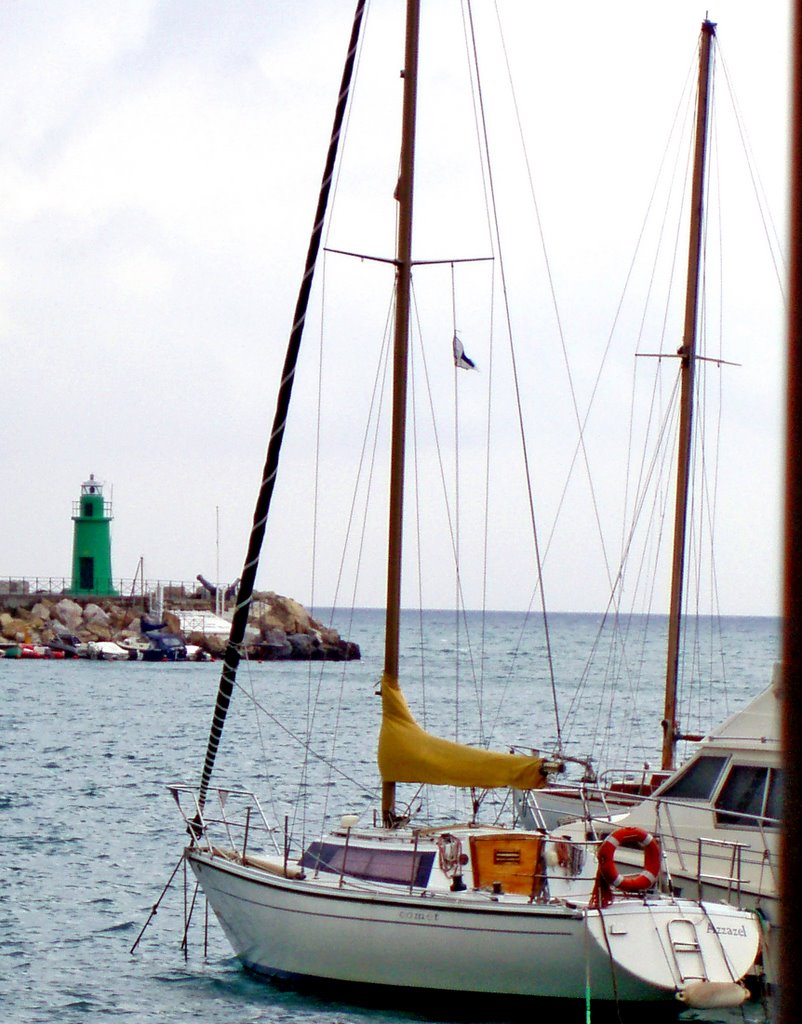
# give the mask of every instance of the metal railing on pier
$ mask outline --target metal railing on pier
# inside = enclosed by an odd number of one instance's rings
[[[96,592],[96,597],[118,597],[130,600],[138,598],[146,600],[159,592],[167,602],[178,599],[212,601],[208,591],[196,581],[185,581],[169,579],[116,578],[111,581],[110,593]],[[83,598],[94,596],[83,591],[73,590],[72,577],[46,576],[23,577],[17,576],[0,577],[0,598],[40,596],[44,597],[79,596]]]

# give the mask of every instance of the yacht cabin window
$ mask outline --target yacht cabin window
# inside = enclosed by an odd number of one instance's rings
[[[750,828],[767,827],[778,828],[781,815],[782,791],[782,773],[764,766],[744,765],[733,765],[716,801],[716,817],[719,824]]]
[[[688,767],[679,777],[665,785],[658,794],[660,798],[665,798],[691,800],[709,800],[715,790],[727,759],[725,756],[701,756],[690,763]]]
[[[782,770],[771,769],[769,775],[769,787],[765,813],[769,826],[779,828],[783,810],[783,798],[784,774]]]

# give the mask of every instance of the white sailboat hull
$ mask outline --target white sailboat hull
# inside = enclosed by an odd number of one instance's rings
[[[191,848],[186,855],[237,956],[247,967],[266,974],[297,979],[452,992],[548,998],[636,1001],[672,999],[692,981],[728,982],[740,978],[754,962],[759,940],[756,921],[727,907],[663,901],[622,900],[601,911],[533,903],[519,897],[492,898],[484,893],[430,895],[360,890],[352,881],[340,888],[338,879],[287,879]]]

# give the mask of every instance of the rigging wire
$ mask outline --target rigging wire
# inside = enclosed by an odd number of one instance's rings
[[[741,140],[749,174],[757,201],[761,219],[780,294],[787,310],[787,299],[785,286],[788,276],[782,241],[773,218],[764,187],[754,158],[743,118],[718,35],[717,36],[717,54],[720,62],[732,107],[736,124]]]
[[[310,578],[310,612],[314,614],[318,553],[318,516],[320,504],[320,462],[323,379],[324,330],[325,318],[323,314],[326,304],[326,277],[327,259],[326,250],[331,236],[331,219],[325,221],[325,234],[323,240],[324,251],[320,299],[321,311],[318,346],[317,404],[315,426],[315,450],[314,463],[312,544]],[[349,92],[352,97],[357,93],[363,48],[363,41],[371,4],[366,0],[359,13],[361,28],[355,37],[352,51],[353,63]],[[307,732],[311,737],[314,720],[312,678],[312,664],[310,660],[307,673]],[[337,199],[343,164],[338,160],[333,168],[329,206]],[[345,105],[339,136],[342,142],[349,136],[353,101]],[[296,799],[294,803],[293,820],[300,806],[302,818],[302,831],[306,832],[306,801]],[[305,786],[308,772],[308,762],[304,760],[299,781],[299,787]],[[318,679],[318,695],[321,683]]]
[[[315,441],[313,463],[312,543],[310,575],[310,614],[314,614],[316,593],[317,557],[321,460],[321,430],[323,403],[324,329],[325,321],[324,313],[326,306],[326,274],[328,258],[324,245],[328,242],[331,226],[329,222],[324,240],[320,292],[321,313],[318,336],[317,384],[315,425]],[[313,674],[311,659],[307,667],[307,698],[306,703],[307,735],[312,736],[312,708]],[[306,835],[306,801],[297,800],[294,807],[294,815],[301,807],[302,823],[302,834]],[[306,786],[309,766],[306,757],[303,763],[299,782],[301,786]],[[337,181],[335,178],[335,192]]]
[[[566,723],[570,722],[579,705],[595,654],[601,641],[603,633],[602,627],[614,609],[614,596],[634,548],[638,527],[648,507],[648,498],[652,493],[652,502],[649,519],[653,520],[659,510],[660,531],[657,540],[655,557],[659,554],[660,542],[670,500],[669,488],[661,488],[660,483],[666,479],[672,466],[676,443],[677,405],[676,401],[680,380],[675,376],[671,398],[664,412],[652,454],[645,469],[641,485],[635,497],[630,524],[618,570],[599,629],[584,670],[575,688],[565,716]],[[639,569],[633,588],[633,606],[639,595],[643,578],[650,580],[653,589],[657,577],[656,566],[650,566],[646,572],[645,559],[648,552],[644,550],[639,561]],[[652,392],[652,407],[660,393],[657,385],[660,375],[657,371]],[[651,608],[653,593],[647,604],[647,610]],[[651,423],[655,417],[651,413],[648,418]],[[646,538],[647,543],[652,536],[651,531]]]
[[[656,439],[659,446],[666,445],[666,435],[670,440],[670,447],[665,448],[656,491],[654,510],[659,510],[659,529],[652,553],[653,563],[646,572],[645,557],[647,553],[644,547],[638,569],[638,577],[629,608],[630,616],[636,607],[636,598],[643,576],[651,581],[646,607],[650,617],[654,604],[664,529],[668,521],[673,467],[676,463],[677,453],[678,408],[676,419],[672,420],[669,434],[659,433]],[[642,342],[652,295],[657,279],[662,242],[668,231],[674,194],[674,184],[679,180],[682,185],[680,198],[675,201],[680,211],[685,207],[687,186],[690,172],[691,146],[686,151],[686,164],[683,175],[678,170],[683,148],[677,144],[670,181],[665,200],[656,247],[642,311],[637,340],[638,348]],[[665,299],[663,304],[659,348],[663,352],[669,332],[669,323],[680,257],[682,221],[678,215],[674,222],[674,234]],[[697,45],[693,63],[687,73],[683,92],[685,117],[680,121],[678,111],[675,115],[660,167],[663,171],[672,137],[685,138],[691,131],[695,101],[693,65],[698,57]],[[633,703],[636,707],[640,699],[640,673],[634,679],[629,669],[626,644],[621,645],[623,677]],[[664,415],[669,415],[679,396],[679,375]],[[628,560],[622,555],[617,576],[619,584],[623,588]],[[642,452],[639,474],[642,481],[646,440]],[[614,626],[620,626],[620,607],[614,613]],[[656,385],[662,368],[662,360],[658,360]],[[620,685],[622,674],[617,672],[612,678]],[[627,757],[633,740],[631,733],[628,739]],[[662,396],[660,390],[653,390],[653,398]],[[656,182],[650,202],[650,208],[657,189]],[[629,454],[626,493],[629,487]],[[668,348],[673,350],[677,342],[670,342]],[[667,425],[668,421],[661,415],[660,422]],[[651,412],[646,425],[653,423]],[[616,627],[615,636],[618,641],[618,632]],[[650,431],[647,425],[647,439]]]
[[[419,449],[418,426],[417,397],[414,347],[411,345],[409,354],[410,362],[410,398],[412,437],[415,523],[416,537],[416,560],[418,600],[418,640],[420,655],[420,676],[423,728],[427,727],[425,633],[424,622],[423,581],[421,496],[419,466]]]
[[[270,802],[275,820],[279,820],[278,803],[273,784],[272,775],[269,769],[269,756],[267,750],[267,746],[262,725],[262,720],[258,713],[254,716],[261,753],[262,762],[265,772],[265,777],[268,788],[268,798]],[[248,694],[252,703],[256,705],[256,689],[255,674],[252,670],[250,661],[246,656],[245,661],[246,673],[250,686]]]
[[[663,170],[667,163],[667,156],[671,139],[675,135],[683,135],[688,131],[690,101],[686,99],[679,109],[686,108],[686,116],[684,120],[684,130],[678,132],[679,112],[675,115],[656,180],[641,229],[635,251],[625,283],[624,290],[620,299],[601,365],[599,370],[583,425],[585,430],[593,401],[596,395],[602,367],[607,357],[612,339],[629,285],[639,250],[645,234],[646,226],[656,194],[659,182],[663,175]],[[624,568],[628,560],[627,552],[632,546],[622,538],[621,556],[614,583],[612,579],[610,588],[612,612],[612,644],[620,644],[620,651],[622,659],[621,668],[625,669],[623,677],[629,685],[632,696],[636,696],[637,690],[636,682],[627,666],[628,662],[625,634],[619,638],[621,609],[619,596],[623,596]],[[652,268],[641,318],[639,340],[643,339],[647,311],[650,305],[650,298],[656,278],[657,264],[656,256]],[[628,457],[626,477],[627,483],[624,502],[625,514],[622,518],[622,528],[626,528],[628,518],[627,511],[630,505],[630,489],[632,477],[631,453]],[[673,249],[673,257],[669,279],[671,283],[675,280],[679,246],[679,233],[680,223],[678,219]],[[668,317],[671,304],[670,298],[672,289],[669,285],[669,296],[664,307],[662,337],[664,345],[668,327]],[[629,429],[630,443],[627,450],[630,454],[634,448],[632,442],[634,423],[634,389],[631,396]],[[659,239],[664,236],[671,197],[669,192],[658,234]],[[683,96],[690,97],[691,93],[692,71],[689,70],[683,92]],[[606,628],[611,608],[610,605],[599,627],[599,633]],[[635,494],[639,493],[643,479],[644,465],[642,456],[639,476],[641,481],[635,489]],[[595,645],[590,657],[595,659],[595,651],[598,645]],[[677,180],[675,159],[675,168],[672,180]],[[611,664],[608,658],[608,672],[611,671]],[[624,629],[627,633],[630,626],[625,624]],[[620,671],[616,668],[616,676],[621,675]],[[687,183],[687,170],[683,180]],[[642,449],[645,455],[647,445]],[[583,680],[588,675],[584,673]],[[658,253],[662,247],[658,246]],[[633,600],[632,607],[636,607]]]
[[[455,741],[459,743],[460,704],[460,612],[466,610],[461,602],[460,521],[460,451],[458,366],[455,357],[453,372],[454,406],[454,509],[455,531],[454,543],[455,553],[455,676],[454,684],[455,696]],[[453,261],[450,266],[452,321],[452,338],[457,339],[455,270]]]
[[[266,706],[251,693],[237,680],[234,685],[246,697],[253,702],[254,706],[274,725],[302,749],[311,758],[327,766],[332,774],[335,774],[357,787],[363,794],[375,798],[378,792],[378,787],[368,787],[359,779],[346,772],[328,757],[315,749],[308,738],[290,729],[279,716],[270,712]]]
[[[457,568],[456,577],[458,600],[458,607],[461,611],[462,624],[465,631],[469,662],[475,693],[478,697],[477,677],[467,615],[461,576],[459,569],[454,518],[448,496],[448,487],[440,435],[437,424],[436,408],[423,339],[418,303],[413,280],[411,289],[412,301],[412,308],[418,343],[432,427],[432,434],[438,465],[440,481],[443,497],[446,521],[454,564]],[[483,708],[478,700],[478,725],[480,736],[480,741],[484,743]]]
[[[520,384],[514,340],[504,258],[499,245],[499,272],[510,352],[512,374],[515,386],[515,401],[528,499],[530,524],[532,532],[537,572],[538,587],[541,598],[541,613],[546,647],[556,731],[559,750],[562,746],[561,728],[546,600],[542,558],[534,502],[534,495],[525,429]],[[480,119],[483,147],[486,158],[488,187],[491,203],[492,228],[494,236],[500,243],[500,228],[484,104],[471,0],[467,0],[467,12],[476,78],[476,94]],[[535,208],[539,228],[541,228],[537,204]],[[548,272],[550,286],[552,281]],[[541,229],[541,243],[543,236]]]
[[[656,181],[639,234],[613,321],[595,379],[585,414],[580,423],[579,436],[558,504],[554,524],[545,549],[544,562],[554,535],[554,531],[567,495],[568,487],[581,450],[585,464],[598,531],[602,534],[601,521],[587,455],[584,444],[584,439],[589,419],[598,391],[603,369],[608,357],[621,314],[625,297],[628,293],[638,255],[643,243],[651,209],[654,203],[659,181],[662,176],[669,148],[667,142]],[[604,559],[610,581],[610,592],[613,599],[614,619],[618,619],[617,600],[617,589],[622,583],[621,571],[617,572],[615,584],[610,574],[609,560],[605,553]],[[669,135],[669,140],[676,132],[678,114],[676,114]],[[692,62],[686,81],[686,90],[690,88],[689,84],[692,80]],[[600,630],[604,628],[608,620],[610,608],[600,624]],[[626,662],[626,647],[621,645],[622,656]],[[626,514],[622,519],[622,529],[626,521]],[[617,624],[614,628],[614,635],[618,628]],[[625,478],[631,478],[628,471]],[[643,321],[640,334],[643,334]],[[676,110],[681,110],[681,103]],[[625,498],[625,509],[628,502]]]
[[[556,292],[545,243],[545,238],[535,193],[533,176],[524,140],[524,134],[517,102],[511,85],[520,139],[526,165],[529,184],[547,275],[571,395],[573,410],[578,429],[577,443],[558,505],[554,523],[545,548],[544,561],[549,549],[578,456],[581,451],[586,471],[603,558],[609,576],[610,561],[606,551],[606,547],[585,440],[586,427],[615,329],[621,309],[623,292],[613,323],[584,418],[580,416],[567,349],[556,297]],[[504,50],[508,79],[512,84],[512,74],[505,45]],[[634,256],[627,277],[628,284],[635,260]],[[499,9],[496,3],[497,19]]]
[[[194,823],[195,837],[201,834],[203,809],[233,692],[250,610],[264,536],[275,483],[306,317],[337,158],[344,116],[348,103],[351,81],[360,38],[364,0],[357,0],[353,24],[342,74],[339,94],[305,264],[304,273],[297,297],[293,321],[281,375],[281,381],[258,494],[254,510],[252,525],[215,704],[198,792],[198,812]]]
[[[455,740],[459,742],[460,706],[461,626],[463,621],[478,712],[479,744],[484,747],[488,741],[484,726],[483,681],[486,599],[483,600],[480,628],[480,652],[478,677],[473,657],[475,643],[472,639],[472,631],[469,626],[462,584],[461,539],[461,513],[462,505],[460,491],[461,451],[460,406],[459,399],[461,371],[454,351],[453,363],[454,419],[454,531],[455,581],[455,693],[456,723]],[[451,331],[455,346],[458,336],[455,261],[450,262],[451,296]],[[483,565],[483,584],[486,590],[487,570],[487,555],[485,546]],[[485,539],[487,535],[487,521],[485,516]]]
[[[471,42],[466,6],[463,2],[461,9],[463,35],[473,115],[476,147],[484,200],[487,235],[493,262],[490,285],[490,301],[488,331],[487,376],[488,374],[485,443],[482,575],[481,620],[479,665],[479,684],[480,706],[484,706],[485,647],[487,634],[487,616],[490,506],[492,417],[493,407],[493,381],[496,327],[495,322],[496,270],[497,243],[494,237],[487,167],[487,155],[482,144],[483,135],[480,121],[475,62],[470,56],[475,52]]]
[[[318,364],[318,403],[316,419],[312,562],[311,574],[312,606],[313,611],[318,557],[318,519],[321,500],[319,483],[321,462],[322,391],[325,315],[321,312]],[[355,510],[367,447],[367,441],[374,409],[382,365],[386,365],[386,351],[388,328],[392,315],[392,304],[388,310],[382,350],[380,354],[364,439],[357,472],[333,600],[333,608],[337,608],[351,531],[355,520]],[[312,687],[312,665],[310,662],[307,690],[307,735],[312,736],[322,687],[323,667],[321,666],[316,689]],[[358,569],[364,544],[367,514],[362,517],[362,529],[358,550],[354,589],[350,611],[349,626],[353,623],[354,600],[359,577]],[[361,37],[354,59],[355,67],[353,93],[357,92],[358,70],[361,63],[362,45]],[[337,193],[343,166],[338,161],[332,180],[332,193]],[[349,104],[345,112],[344,125],[340,134],[343,139],[348,133],[353,106]],[[304,760],[299,781],[299,792],[307,785],[308,762]],[[323,285],[321,289],[321,311],[325,310],[325,282],[327,261],[323,261]],[[331,233],[331,222],[327,220],[325,252],[329,249],[328,241]],[[373,454],[370,465],[369,480],[375,464],[376,442],[374,437]],[[305,809],[305,800],[293,800],[296,815],[299,807]],[[363,21],[367,21],[370,4],[366,4]],[[376,415],[376,432],[381,417],[380,410]],[[331,743],[336,745],[336,729]],[[372,493],[369,482],[366,494]]]
[[[685,607],[697,612],[694,634],[687,623],[684,633],[685,697],[682,714],[702,719],[703,710],[701,702],[704,695],[699,685],[704,678],[708,682],[707,699],[712,702],[712,683],[718,674],[726,679],[726,666],[723,653],[720,592],[713,539],[718,518],[719,492],[718,468],[722,442],[723,400],[723,378],[719,373],[717,410],[715,416],[705,409],[713,395],[708,384],[700,389],[700,414],[695,423],[695,476],[699,481],[698,503],[692,513],[692,533],[689,539],[689,557],[696,567],[694,579],[689,573],[686,583]],[[772,223],[764,191],[752,157],[742,118],[731,84],[728,70],[717,41],[718,62],[724,74],[761,219],[777,277],[781,277],[775,253],[781,247],[772,245]],[[718,336],[719,340],[718,364],[722,363],[721,342],[725,334],[723,298],[725,274],[721,208],[721,188],[718,184],[718,208],[708,198],[706,232],[711,230],[713,213],[718,209],[719,247],[718,279],[720,283]],[[702,671],[702,616],[706,612],[710,615],[709,636],[706,649],[707,663]],[[712,448],[702,443],[702,433],[705,420],[713,426],[715,439]],[[710,380],[710,374],[703,357],[697,365],[701,380]],[[705,293],[710,291],[710,260],[703,268]],[[709,608],[703,606],[702,573],[709,591]],[[716,154],[719,146],[718,122],[714,122]],[[711,173],[707,187],[710,193],[714,180]],[[632,479],[629,466],[626,480]],[[722,166],[719,157],[716,170]],[[619,577],[619,585],[623,585],[623,577]]]
[[[359,583],[369,515],[369,504],[374,491],[372,481],[376,465],[383,403],[387,393],[387,382],[389,371],[390,340],[394,306],[392,298],[388,305],[366,423],[354,483],[339,568],[333,598],[333,609],[338,606],[346,559],[353,527],[358,520],[360,526],[356,547],[354,581],[350,600],[349,629],[353,624],[353,615]],[[340,677],[340,699],[337,704],[330,759],[333,765],[338,735],[346,672],[344,665]],[[321,664],[317,688],[313,700],[313,713],[309,727],[308,736],[313,735],[314,722],[320,706],[324,669]],[[364,490],[364,506],[357,518],[356,511],[360,488],[363,477],[365,481]],[[324,821],[328,810],[328,798],[331,787],[327,785],[323,817]]]

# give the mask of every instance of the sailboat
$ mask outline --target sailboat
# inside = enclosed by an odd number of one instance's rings
[[[368,827],[356,815],[344,815],[338,826],[296,850],[285,826],[283,839],[250,791],[211,787],[211,777],[233,692],[289,405],[306,310],[362,22],[364,0],[358,0],[313,232],[286,358],[199,787],[171,786],[190,838],[183,854],[240,961],[254,972],[304,985],[361,987],[390,1001],[389,990],[421,997],[444,992],[450,1000],[508,997],[624,1006],[645,1001],[677,1009],[684,1005],[739,1005],[746,996],[741,980],[755,961],[761,938],[755,915],[723,903],[682,899],[662,891],[662,860],[658,841],[643,829],[611,837],[601,850],[597,840],[552,840],[541,831],[472,820],[422,822],[398,806],[396,789],[402,783],[480,790],[536,791],[559,766],[539,756],[479,749],[431,734],[418,724],[400,686],[402,536],[411,294],[413,190],[420,0],[406,0],[402,130],[395,265],[395,302],[385,645],[378,751],[381,809]],[[643,866],[624,876],[617,868],[618,847],[641,850]]]
[[[782,776],[780,752],[781,691],[778,668],[770,685],[749,704],[703,735],[687,735],[678,724],[678,673],[682,631],[687,627],[684,607],[690,478],[694,430],[698,311],[710,106],[711,78],[716,26],[706,21],[702,27],[696,114],[696,145],[683,345],[679,351],[681,386],[672,566],[661,760],[660,770],[641,773],[641,778],[598,781],[593,779],[577,786],[559,782],[520,799],[521,818],[530,825],[539,824],[560,836],[586,834],[589,824],[601,838],[620,828],[643,827],[660,838],[666,865],[676,890],[696,898],[706,894],[760,911],[770,925],[779,926],[778,898]],[[701,744],[683,764],[677,765],[677,745],[681,739]],[[629,858],[622,850],[622,863]]]
[[[759,912],[765,933],[763,959],[765,973],[771,983],[776,980],[779,924],[779,846],[783,822],[782,807],[783,775],[780,740],[783,700],[779,664],[769,686],[743,707],[702,735],[685,736],[677,724],[678,653],[683,622],[683,581],[685,570],[689,466],[692,433],[695,344],[688,346],[681,370],[683,399],[678,462],[670,620],[669,624],[662,757],[660,770],[600,781],[595,778],[574,786],[559,782],[543,790],[519,797],[521,820],[533,827],[537,822],[557,837],[596,835],[601,839],[621,829],[641,828],[658,837],[675,892],[694,898],[711,897]],[[700,98],[707,90],[715,31],[712,25],[706,29],[711,44],[700,48]],[[677,740],[688,739],[699,744],[685,761],[677,765]],[[704,141],[708,136],[705,105],[699,102],[697,135]],[[686,312],[686,336],[693,338],[694,319],[689,306]],[[621,863],[632,862],[631,852],[621,850]],[[701,221],[702,205],[694,203]],[[705,144],[698,150],[704,161]]]
[[[715,25],[707,20],[703,23],[700,42],[695,124],[690,223],[682,343],[675,354],[660,354],[660,359],[675,357],[679,364],[679,406],[670,585],[669,613],[666,636],[665,676],[660,769],[643,774],[637,781],[598,781],[589,758],[584,762],[587,776],[579,790],[561,782],[542,793],[532,807],[522,806],[522,814],[548,828],[554,827],[559,820],[585,812],[608,814],[624,810],[650,794],[669,777],[676,767],[677,747],[681,740],[702,740],[700,735],[688,735],[681,730],[678,718],[678,695],[680,656],[684,623],[687,544],[696,408],[697,373],[702,356],[698,351],[699,313],[702,284],[705,210],[715,32]],[[620,571],[613,585],[614,592],[620,581]]]

